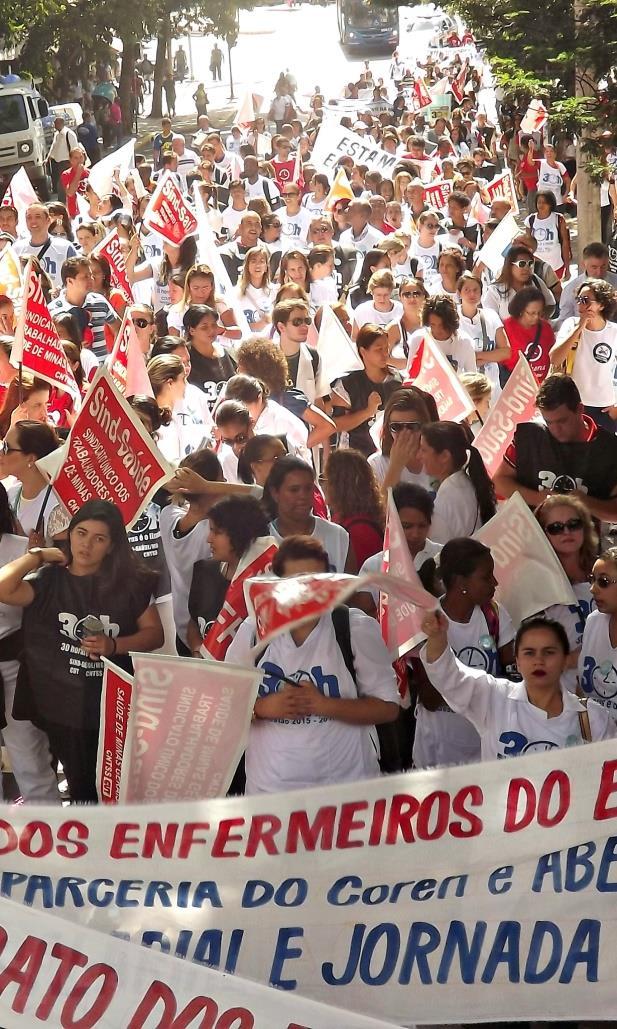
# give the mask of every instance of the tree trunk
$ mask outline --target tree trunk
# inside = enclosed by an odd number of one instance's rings
[[[583,271],[582,260],[583,249],[591,242],[601,241],[601,224],[600,185],[589,177],[586,166],[588,158],[584,150],[585,142],[593,138],[593,131],[583,130],[580,134],[577,149],[577,211],[578,233],[578,255],[579,269]],[[590,69],[577,66],[575,74],[576,97],[588,97],[597,99],[597,85],[594,72]],[[585,0],[574,0],[574,10],[576,25],[577,44],[581,34],[589,33],[589,26],[580,25]]]
[[[133,118],[131,86],[133,81],[135,70],[135,48],[137,40],[132,34],[122,38],[122,60],[119,84],[119,100],[122,111],[124,132],[128,135],[133,133]]]
[[[162,25],[162,33],[158,35],[153,87],[152,102],[150,117],[160,119],[162,116],[162,88],[163,78],[168,66],[168,49],[170,41],[170,26],[168,22]]]

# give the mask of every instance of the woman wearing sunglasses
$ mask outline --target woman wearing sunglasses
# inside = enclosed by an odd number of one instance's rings
[[[546,616],[560,622],[566,631],[570,645],[570,653],[563,681],[572,692],[576,692],[577,680],[576,671],[584,628],[588,617],[595,604],[590,585],[589,578],[598,550],[598,539],[594,523],[585,506],[577,497],[566,494],[549,496],[536,510],[535,515],[571,583],[576,602],[570,605],[553,605],[545,611]]]
[[[413,386],[398,390],[392,394],[385,406],[381,438],[381,451],[370,455],[368,461],[380,486],[385,490],[402,482],[413,483],[435,493],[431,479],[424,471],[419,449],[422,426],[438,419],[434,398]]]
[[[516,366],[519,355],[523,354],[530,366],[538,383],[542,382],[548,374],[551,362],[551,353],[555,339],[553,329],[547,320],[543,294],[533,284],[515,293],[509,305],[509,317],[504,320],[504,329],[510,344],[511,356],[503,362],[502,386]]]
[[[592,417],[596,423],[614,433],[616,427],[613,419],[617,419],[613,382],[617,358],[617,324],[614,320],[616,305],[616,293],[614,287],[604,280],[590,279],[581,284],[576,295],[578,318],[568,318],[561,326],[550,356],[554,364],[560,364],[565,361],[567,370],[577,384],[586,413]]]
[[[421,280],[416,278],[404,278],[399,285],[399,297],[402,304],[402,314],[398,321],[391,323],[388,327],[388,337],[392,359],[392,367],[406,368],[409,355],[409,338],[422,326],[422,309],[428,294]]]
[[[545,303],[547,318],[551,317],[555,307],[555,298],[551,292],[538,275],[534,274],[534,254],[525,246],[516,244],[511,247],[506,256],[501,274],[494,283],[487,286],[483,296],[483,308],[497,312],[503,323],[509,314],[509,305],[516,293],[525,288],[532,285],[541,290]]]
[[[579,682],[582,693],[603,705],[613,725],[617,717],[617,547],[611,547],[602,553],[595,562],[589,579],[592,593],[597,609],[590,614],[584,630],[578,667]]]

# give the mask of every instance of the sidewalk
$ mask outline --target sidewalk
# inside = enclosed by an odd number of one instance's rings
[[[152,141],[154,137],[161,129],[160,119],[139,116],[138,131],[135,147],[136,153],[143,153],[149,158],[152,154]],[[230,130],[234,116],[237,110],[238,101],[236,100],[221,108],[209,110],[208,115],[213,130]],[[197,132],[196,113],[188,115],[178,115],[172,118],[173,131],[184,135],[186,139],[186,145],[190,147],[192,135]],[[148,110],[151,102],[151,97],[146,96],[146,110]]]

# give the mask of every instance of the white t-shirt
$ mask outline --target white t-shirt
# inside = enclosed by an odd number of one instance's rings
[[[264,313],[271,313],[274,304],[275,294],[275,289],[271,286],[267,286],[263,288],[257,288],[249,284],[244,293],[241,293],[238,287],[238,296],[239,302],[247,320],[249,328],[264,317]]]
[[[565,629],[567,634],[571,652],[578,650],[581,646],[585,624],[592,610],[596,609],[595,601],[592,595],[590,584],[585,581],[571,585],[577,602],[570,605],[553,605],[546,609],[545,613],[546,617],[559,621]],[[562,683],[572,692],[576,692],[578,681],[577,669],[568,669],[562,676]]]
[[[380,486],[382,486],[388,471],[390,462],[390,458],[379,452],[376,452],[368,457],[368,464],[372,469]],[[398,482],[407,483],[412,483],[421,486],[434,495],[435,491],[433,482],[430,478],[424,471],[416,473],[410,471],[404,466]]]
[[[331,572],[344,573],[349,549],[349,534],[343,527],[314,515],[314,526],[313,531],[310,535],[319,541],[328,554]],[[269,524],[269,533],[274,537],[279,545],[284,538],[278,532],[276,519]]]
[[[289,450],[295,453],[308,463],[311,464],[311,455],[307,447],[308,427],[304,421],[275,401],[268,399],[254,426],[255,435],[263,434],[282,435],[286,437]]]
[[[340,236],[339,242],[342,247],[351,246],[357,251],[364,255],[370,250],[376,248],[377,244],[384,238],[384,234],[379,230],[368,224],[357,237],[353,235],[353,230],[350,228],[343,231]]]
[[[0,568],[21,557],[26,553],[29,544],[27,538],[9,533],[4,533],[0,538]],[[0,603],[0,639],[10,636],[19,629],[22,622],[22,608],[12,605]]]
[[[559,220],[562,216],[556,212],[552,212],[545,218],[540,218],[537,214],[528,216],[525,220],[525,225],[529,227],[537,243],[535,253],[538,258],[544,261],[555,270],[561,269],[564,263],[559,235]]]
[[[446,478],[439,486],[436,497],[430,535],[437,542],[444,544],[453,538],[470,537],[481,527],[480,513],[474,488],[467,474],[461,469]]]
[[[563,204],[564,195],[563,188],[564,178],[567,173],[565,166],[561,163],[557,162],[555,167],[550,167],[546,160],[541,160],[540,165],[537,189],[553,192],[558,205]]]
[[[460,329],[472,340],[475,353],[482,352],[484,348],[484,337],[480,315],[480,311],[471,319],[465,316],[459,308]],[[481,309],[485,328],[488,345],[487,349],[494,349],[496,345],[496,333],[498,329],[503,327],[501,319],[496,311]],[[486,375],[493,386],[493,400],[500,391],[499,378],[499,365],[495,362],[484,364],[481,369],[482,373]]]
[[[582,330],[578,344],[574,354],[574,362],[571,375],[579,389],[582,403],[586,406],[597,407],[606,407],[615,404],[614,374],[617,361],[617,323],[608,321],[603,329],[594,331],[586,327]],[[571,335],[578,323],[578,318],[569,318],[561,326],[557,335],[557,343],[562,342]]]
[[[438,260],[442,248],[442,244],[438,237],[432,246],[427,248],[420,245],[417,237],[412,239],[409,251],[410,258],[416,258],[418,262],[418,270],[423,273],[425,283],[428,287],[429,282],[438,275]]]
[[[609,634],[610,616],[596,610],[589,615],[584,630],[578,667],[579,682],[584,694],[603,706],[613,720],[617,722],[617,648],[612,647]]]
[[[332,304],[337,302],[339,298],[339,293],[335,277],[333,276],[325,276],[327,277],[311,282],[309,297],[311,310],[314,311],[325,304]]]
[[[313,217],[321,215],[324,211],[326,203],[327,197],[325,197],[321,200],[317,201],[314,199],[313,194],[306,194],[302,199],[302,207]]]
[[[251,724],[246,754],[247,794],[266,793],[353,781],[380,775],[373,727],[351,725],[329,718],[309,716],[301,720],[257,720]],[[356,678],[355,684],[337,643],[331,616],[323,616],[304,642],[297,646],[290,633],[284,633],[272,641],[256,664],[264,672],[258,695],[264,697],[286,686],[277,676],[284,675],[292,680],[309,679],[327,696],[348,699],[371,696],[393,703],[399,703],[389,654],[384,645],[377,622],[356,609],[350,609],[350,631]],[[251,665],[249,652],[255,638],[255,624],[247,620],[239,629],[227,652],[226,659],[234,664]]]
[[[361,303],[353,312],[353,322],[360,328],[366,324],[371,323],[381,326],[385,326],[398,321],[402,318],[403,312],[402,304],[398,301],[391,301],[391,310],[387,312],[383,312],[376,310],[372,300]]]
[[[483,760],[520,756],[583,743],[578,715],[583,709],[580,699],[567,690],[563,689],[563,711],[559,716],[549,718],[544,710],[534,706],[529,702],[524,682],[515,683],[492,676],[478,669],[470,669],[458,662],[449,647],[436,662],[428,663],[425,646],[420,655],[429,678],[455,712],[464,715],[477,729],[481,737],[481,755]],[[590,700],[588,708],[592,737],[595,741],[617,737],[617,729],[609,714],[599,705]]]
[[[207,519],[200,521],[184,535],[177,537],[175,531],[179,521],[185,516],[187,509],[171,504],[161,510],[160,519],[161,541],[170,575],[173,603],[173,614],[177,635],[187,645],[186,633],[189,619],[188,601],[194,563],[210,558],[211,552],[207,539],[209,532],[209,523]]]
[[[76,256],[77,252],[73,244],[64,238],[50,235],[45,243],[40,245],[33,245],[29,237],[18,239],[13,246],[14,252],[19,256],[32,256],[39,257],[42,268],[49,276],[56,288],[62,288],[61,268],[65,260],[70,257]]]
[[[429,337],[434,344],[448,360],[456,372],[476,372],[475,348],[472,338],[460,329],[457,334],[444,341],[437,340],[432,336],[427,328],[421,328],[412,333],[408,340],[410,365],[418,350],[420,345],[425,338]]]
[[[240,210],[234,209],[230,204],[222,213],[221,221],[222,227],[227,229],[230,238],[233,236],[237,229],[243,216],[247,212],[248,208]]]
[[[35,498],[27,499],[23,497],[21,482],[7,489],[9,505],[17,521],[18,525],[26,536],[35,530],[42,508],[43,510],[42,530],[44,537],[48,538],[47,528],[52,514],[56,508],[61,507],[57,495],[45,485]]]
[[[438,556],[441,552],[442,546],[427,538],[424,548],[413,558],[415,568],[419,571],[427,560],[434,559],[438,564]],[[383,551],[366,559],[359,572],[360,576],[367,574],[378,573],[382,572]],[[379,604],[379,595],[380,591],[378,587],[371,584],[367,584],[358,592],[365,592],[370,593],[376,606]]]
[[[289,214],[285,211],[280,211],[281,231],[281,238],[285,249],[292,249],[297,245],[303,246],[307,244],[310,225],[313,216],[306,209],[301,207],[297,214]]]

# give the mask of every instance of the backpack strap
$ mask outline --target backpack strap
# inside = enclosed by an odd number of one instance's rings
[[[350,610],[348,606],[344,605],[340,605],[331,611],[331,616],[335,634],[336,641],[344,660],[345,665],[351,676],[355,684],[357,685],[356,673],[351,639],[350,616]]]
[[[533,229],[537,216],[536,214],[531,214],[529,217],[529,229],[533,234]]]
[[[486,322],[486,318],[483,311],[479,309],[479,318],[482,335],[482,350],[486,352],[490,350],[490,342],[487,329]]]
[[[587,704],[588,698],[584,698],[580,700],[585,710],[579,711],[578,716],[582,742],[589,743],[593,742],[593,741]]]
[[[497,604],[493,599],[486,604],[482,605],[481,609],[487,623],[489,633],[495,642],[497,649],[499,645],[500,622],[499,619],[499,609]]]

